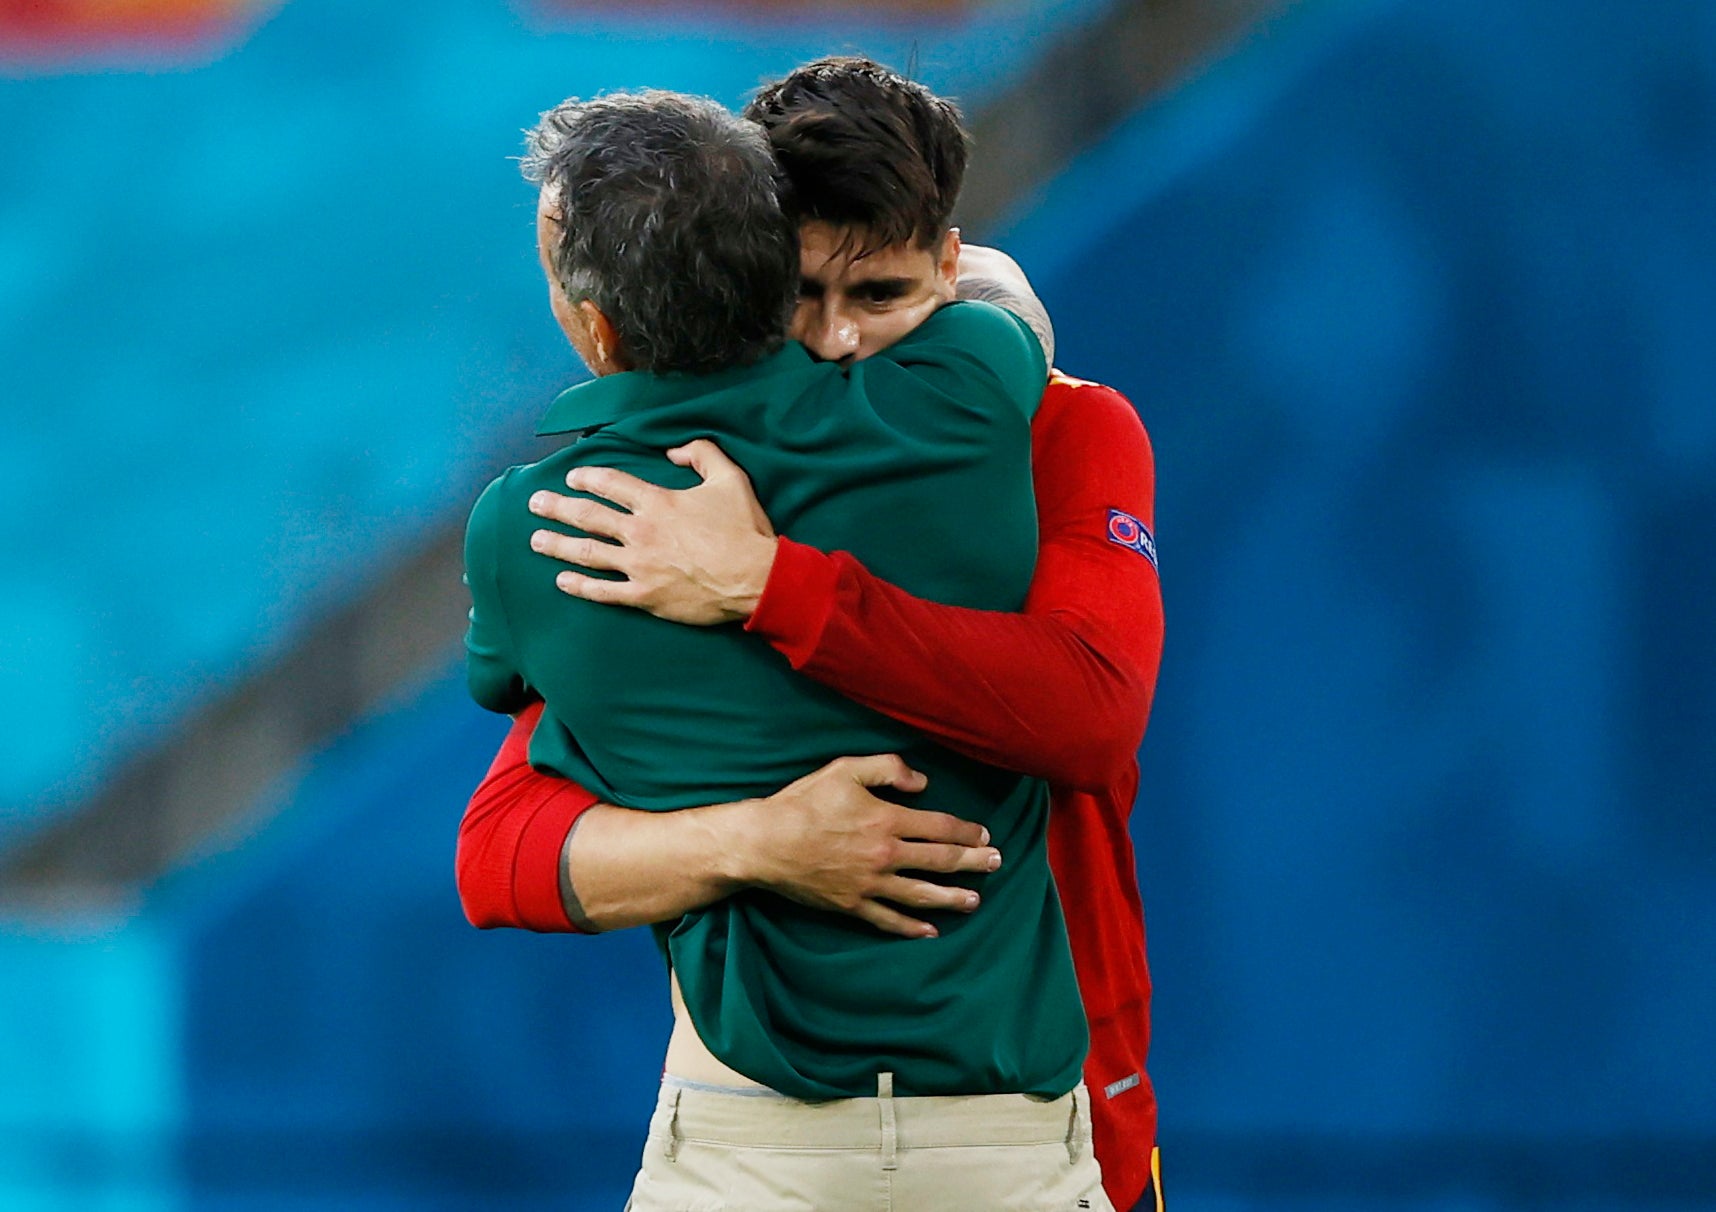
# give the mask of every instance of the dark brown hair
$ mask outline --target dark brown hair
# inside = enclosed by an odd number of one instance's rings
[[[622,355],[637,370],[702,373],[753,363],[782,346],[798,287],[799,253],[797,227],[782,205],[783,175],[758,129],[710,100],[656,90],[567,101],[547,112],[528,136],[522,167],[525,177],[549,192],[561,219],[550,257],[560,286],[571,303],[591,299],[614,325]]]
[[[864,229],[867,251],[910,240],[928,249],[947,232],[966,167],[971,142],[955,103],[865,57],[835,56],[808,63],[762,89],[742,113],[763,127],[789,182],[788,209],[798,221],[817,220]]]

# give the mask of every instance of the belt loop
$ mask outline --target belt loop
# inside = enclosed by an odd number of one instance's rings
[[[676,1087],[672,1091],[667,1127],[667,1139],[664,1145],[664,1157],[670,1162],[675,1162],[678,1154],[681,1141],[678,1120],[680,1099],[683,1091]]]
[[[889,1072],[878,1073],[878,1101],[880,1110],[882,1170],[889,1171],[897,1169],[897,1130],[893,1089],[893,1074]]]
[[[1071,1093],[1071,1111],[1067,1133],[1066,1143],[1070,1164],[1078,1164],[1085,1141],[1081,1123],[1081,1107],[1085,1088],[1080,1084]]]

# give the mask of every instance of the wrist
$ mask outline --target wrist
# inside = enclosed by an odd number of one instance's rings
[[[710,871],[721,895],[727,895],[747,887],[766,886],[771,874],[765,843],[763,800],[749,799],[719,804],[705,811],[700,817],[708,833],[706,852],[714,856]]]
[[[802,669],[816,652],[821,636],[834,612],[842,567],[835,557],[784,536],[776,540],[776,555],[761,597],[744,626],[747,631],[758,635],[787,658],[793,669]]]
[[[756,535],[750,542],[751,546],[736,585],[728,595],[725,608],[735,621],[748,621],[756,610],[770,579],[779,548],[779,539],[772,535]]]

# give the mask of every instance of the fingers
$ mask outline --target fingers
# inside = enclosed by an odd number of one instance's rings
[[[980,903],[979,894],[969,889],[899,876],[893,876],[879,883],[875,896],[906,908],[928,910],[943,910],[966,913],[976,910]]]
[[[909,938],[935,938],[939,933],[933,925],[911,917],[875,900],[864,900],[851,912],[883,932]]]
[[[894,908],[877,897],[911,909],[940,910],[969,913],[977,909],[981,903],[978,894],[967,889],[900,877],[891,877],[880,886],[875,896],[862,900],[850,912],[884,932],[910,938],[934,938],[940,935],[935,926]]]
[[[635,606],[639,604],[640,592],[635,583],[625,580],[608,580],[585,575],[572,570],[564,570],[556,576],[556,587],[570,596],[596,603]]]
[[[593,538],[580,538],[540,528],[531,535],[531,549],[562,562],[600,570],[624,570],[619,559],[625,549],[609,542]]]
[[[898,848],[893,866],[897,870],[911,870],[940,873],[972,872],[977,873],[988,873],[999,869],[1002,861],[1001,853],[993,847],[981,846],[969,847],[965,846],[922,842],[902,842]]]
[[[629,514],[613,508],[604,502],[586,498],[575,498],[540,490],[532,495],[528,504],[532,513],[599,536],[621,540],[629,535],[631,518]]]
[[[990,840],[989,832],[983,826],[948,814],[901,807],[898,811],[898,836],[923,841],[949,844],[959,847],[986,847]]]
[[[605,467],[577,467],[567,473],[566,482],[570,489],[596,495],[634,512],[654,495],[660,493],[662,489],[627,473]]]
[[[890,787],[903,792],[918,793],[927,787],[927,776],[909,767],[898,755],[884,754],[838,759],[833,765],[839,767],[844,775],[865,787]]]

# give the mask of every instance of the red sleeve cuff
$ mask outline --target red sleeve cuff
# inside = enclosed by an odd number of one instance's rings
[[[782,536],[778,540],[776,556],[758,605],[744,625],[746,631],[757,634],[788,659],[793,668],[799,669],[813,656],[834,609],[839,570],[835,557]]]
[[[560,863],[566,838],[579,817],[599,801],[594,794],[575,784],[568,784],[566,788],[541,805],[531,816],[518,838],[514,857],[513,892],[515,909],[521,926],[535,931],[577,932],[577,928],[568,918],[560,893]]]

